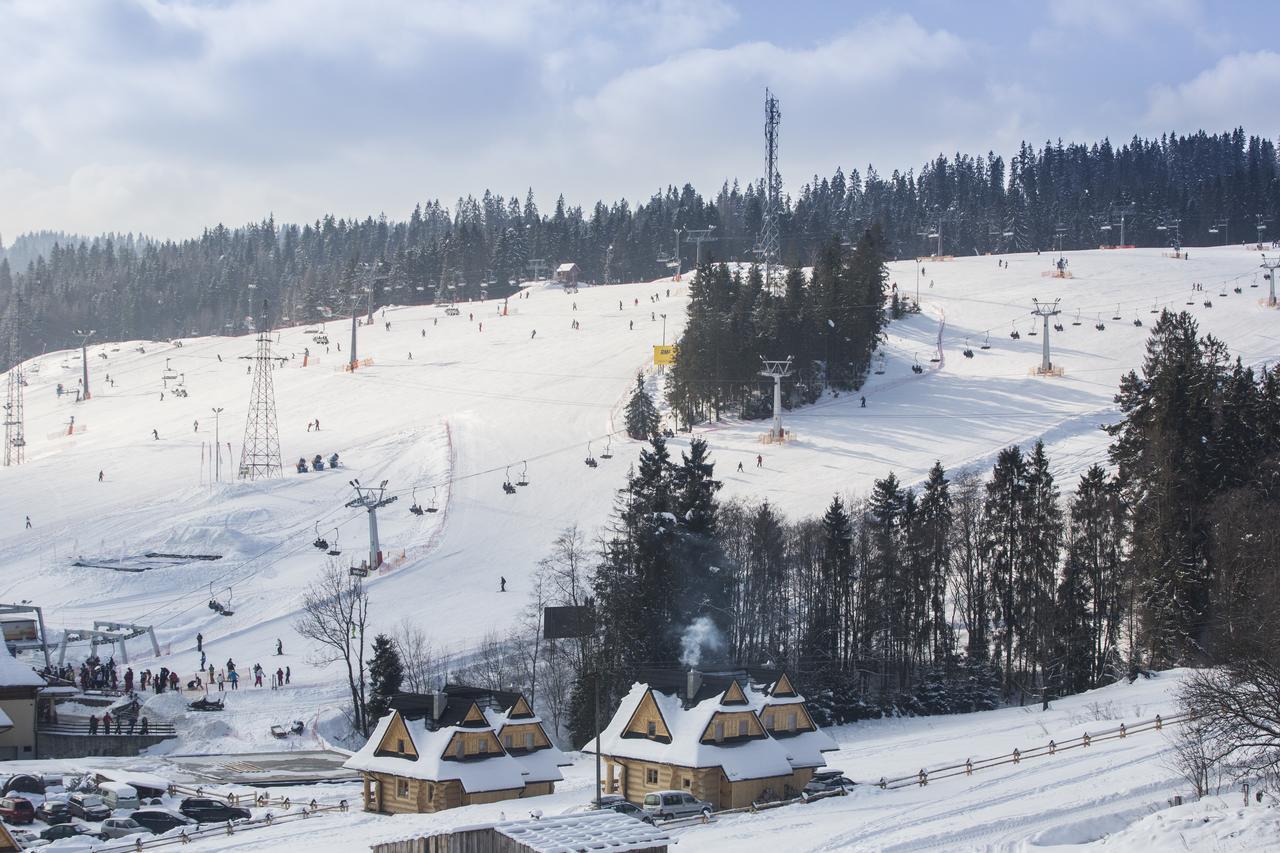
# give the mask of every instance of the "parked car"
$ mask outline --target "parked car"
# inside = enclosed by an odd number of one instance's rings
[[[89,826],[83,823],[63,823],[46,829],[39,835],[42,839],[52,842],[67,838],[72,838],[82,836],[98,837]]]
[[[825,770],[816,772],[812,778],[804,787],[804,793],[812,795],[813,794],[822,793],[839,790],[848,790],[857,784],[849,779],[840,770]]]
[[[656,819],[668,819],[698,815],[710,816],[713,810],[712,806],[709,802],[698,800],[688,792],[672,790],[666,790],[647,794],[644,799],[643,810]]]
[[[251,813],[247,808],[234,807],[218,800],[206,798],[186,798],[179,807],[180,813],[201,823],[210,822],[224,822],[251,818]]]
[[[2,793],[6,795],[15,792],[22,793],[45,794],[46,784],[41,777],[30,774],[16,774],[8,778],[3,787]]]
[[[112,810],[106,804],[101,797],[95,794],[77,792],[70,795],[67,800],[67,808],[72,816],[91,821],[100,821],[111,817]]]
[[[160,807],[148,807],[131,812],[130,818],[154,834],[161,834],[177,827],[188,826],[195,826],[197,822],[190,818],[169,809]]]
[[[38,819],[51,826],[70,822],[72,818],[66,801],[61,799],[48,799],[37,806],[35,812]]]
[[[110,809],[136,809],[140,807],[139,797],[135,788],[127,784],[107,781],[98,784],[98,791],[104,802]]]
[[[601,804],[601,808],[611,810],[637,819],[652,825],[655,823],[654,817],[640,807],[624,799],[621,798],[607,802],[602,800]]]
[[[132,818],[113,818],[103,821],[101,831],[104,836],[112,839],[121,838],[131,835],[148,832],[149,830]]]
[[[49,845],[51,842],[42,838],[34,830],[11,830],[10,834],[18,845],[19,849],[24,850],[32,849]]]
[[[0,797],[0,818],[6,823],[17,825],[32,823],[35,819],[35,809],[31,802],[24,797],[12,796]]]

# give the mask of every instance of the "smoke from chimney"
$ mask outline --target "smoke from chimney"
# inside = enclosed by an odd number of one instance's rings
[[[718,653],[726,647],[724,637],[710,618],[702,616],[692,622],[685,630],[681,638],[681,663],[690,667],[699,666],[704,655]]]

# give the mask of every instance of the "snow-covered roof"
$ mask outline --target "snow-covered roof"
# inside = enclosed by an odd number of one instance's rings
[[[720,767],[730,781],[789,775],[795,767],[821,766],[825,764],[817,747],[822,739],[803,740],[796,749],[790,742],[803,736],[780,741],[768,736],[753,739],[706,743],[701,739],[716,712],[731,713],[749,711],[758,714],[769,697],[755,690],[745,690],[746,704],[723,705],[720,696],[707,699],[686,710],[677,696],[651,691],[647,685],[637,683],[623,700],[601,736],[602,754],[692,768]],[[646,695],[651,694],[671,733],[670,743],[644,738],[622,737],[624,730]],[[583,747],[583,752],[595,753],[596,747],[594,738]]]
[[[450,725],[430,732],[423,720],[402,720],[417,752],[417,759],[390,755],[377,755],[378,748],[397,714],[393,712],[382,718],[364,746],[343,764],[345,768],[437,782],[458,780],[468,793],[522,788],[527,780],[525,768],[510,755],[497,753],[481,758],[471,758],[460,760],[445,758],[444,753],[455,733],[485,731],[489,729],[465,728]]]
[[[575,814],[461,827],[450,830],[445,834],[490,829],[517,842],[535,853],[576,853],[580,851],[612,851],[616,853],[637,850],[646,850],[668,844],[671,836],[656,827],[612,810],[600,810]]]
[[[4,644],[0,642],[0,687],[44,687],[46,683],[44,679],[28,666],[15,659]]]
[[[564,777],[558,768],[571,765],[572,761],[553,743],[549,746],[528,752],[518,751],[512,753],[511,757],[524,767],[525,781],[531,783],[535,782],[562,781]],[[483,712],[502,742],[502,731],[507,725],[516,726],[532,724],[541,725],[541,720],[536,716],[508,719],[509,711],[499,711],[490,709]],[[543,732],[545,736],[545,726]]]
[[[578,264],[570,262],[560,264],[557,268],[556,272],[569,272],[576,268]]]

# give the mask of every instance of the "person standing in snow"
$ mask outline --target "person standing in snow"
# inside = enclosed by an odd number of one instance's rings
[[[196,636],[197,651],[203,652],[203,638],[202,633],[198,632]]]
[[[96,735],[98,728],[98,719],[96,714],[91,714],[89,720],[89,735]]]
[[[29,515],[27,515],[25,519],[25,529],[32,529],[32,523]]]
[[[284,683],[289,685],[291,676],[291,669],[289,666],[285,666]]]
[[[193,420],[193,432],[197,432],[198,434],[198,420]]]
[[[500,592],[506,592],[506,586],[507,582],[504,576],[500,576]]]
[[[233,691],[238,690],[238,682],[239,678],[238,674],[234,669],[230,669],[228,673],[228,677],[231,683],[231,687]]]
[[[109,711],[105,711],[102,718],[103,730],[103,735],[110,735],[110,728],[112,719]]]
[[[284,672],[282,668],[278,668],[275,677],[277,686],[282,687],[284,684]]]
[[[276,646],[276,655],[279,656],[283,655],[283,651],[282,640],[278,638]]]
[[[158,433],[157,429],[153,428],[152,433],[153,431],[153,439],[158,441]]]
[[[763,462],[762,454],[761,456],[758,453],[756,461],[757,463],[757,468],[762,468]]]
[[[100,469],[98,477],[98,482],[103,482],[104,480],[104,471]]]

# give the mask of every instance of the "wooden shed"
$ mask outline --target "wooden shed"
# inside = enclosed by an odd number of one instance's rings
[[[373,853],[563,853],[569,851],[589,850],[604,853],[666,853],[670,838],[664,831],[631,817],[608,810],[602,810],[569,815],[508,821],[455,828],[427,836],[373,845]]]
[[[581,272],[580,267],[575,263],[569,262],[559,264],[555,272],[555,281],[563,285],[572,286],[576,286]]]

